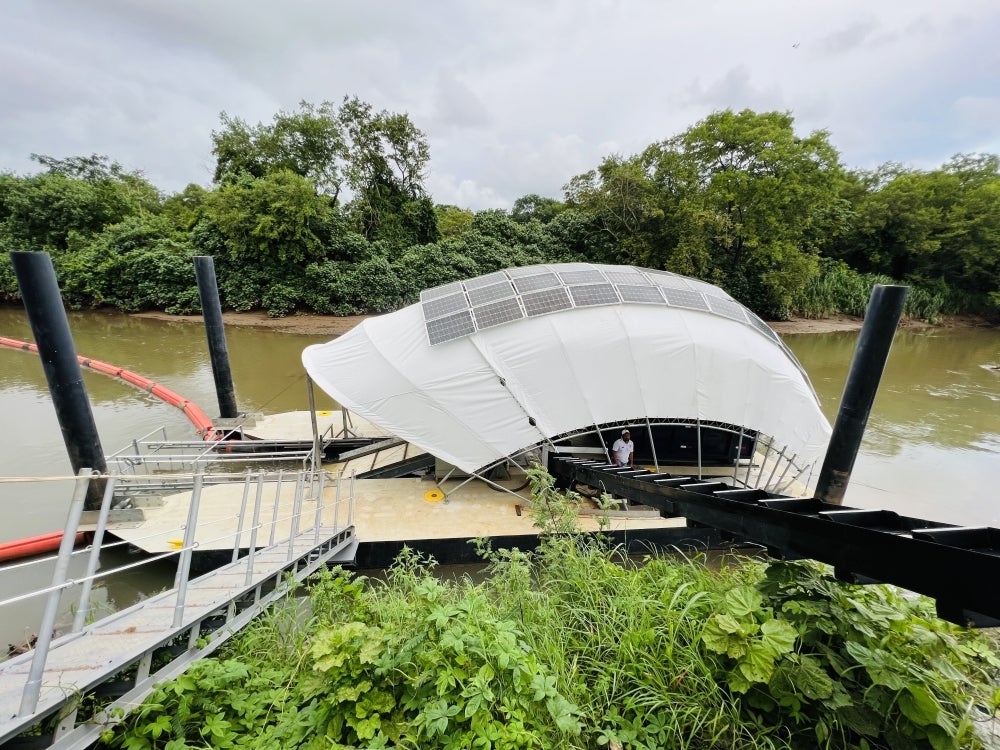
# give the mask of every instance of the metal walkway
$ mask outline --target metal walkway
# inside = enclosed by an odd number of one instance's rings
[[[295,585],[325,565],[352,561],[357,544],[350,514],[354,497],[341,497],[338,476],[337,499],[348,506],[347,524],[340,527],[322,526],[324,473],[284,477],[298,488],[290,536],[258,549],[257,532],[275,520],[261,522],[262,474],[244,476],[245,498],[250,499],[256,486],[256,502],[245,502],[229,563],[195,579],[190,578],[202,477],[195,476],[189,514],[183,526],[184,542],[176,551],[141,562],[177,555],[178,565],[173,588],[89,625],[83,625],[91,583],[96,577],[96,555],[117,478],[108,479],[87,577],[74,581],[66,578],[73,542],[61,548],[52,587],[29,595],[48,595],[49,601],[34,650],[0,663],[0,746],[31,730],[33,747],[86,748],[146,697],[156,684],[182,673],[192,662],[211,653],[274,602],[287,594]],[[84,584],[72,632],[56,637],[51,636],[60,597],[64,590]],[[65,539],[73,539],[91,476],[82,472],[77,481]],[[102,709],[96,716],[78,717],[78,708],[88,696],[102,696]],[[313,527],[300,531],[300,519],[314,519]],[[240,539],[251,534],[249,547],[240,548]],[[312,501],[305,497],[307,485],[314,489]],[[339,507],[332,510],[334,519],[339,516]]]
[[[550,456],[548,469],[564,485],[577,482],[659,509],[664,515],[684,517],[690,523],[709,526],[766,547],[773,555],[791,558],[810,558],[833,565],[839,578],[860,583],[891,583],[935,599],[939,617],[961,624],[992,627],[1000,624],[1000,592],[994,584],[1000,577],[1000,530],[988,527],[967,528],[904,516],[886,510],[867,510],[829,504],[815,498],[790,498],[758,489],[742,488],[727,482],[639,470],[615,468],[601,461]]]

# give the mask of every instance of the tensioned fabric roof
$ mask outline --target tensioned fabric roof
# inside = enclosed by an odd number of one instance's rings
[[[729,423],[771,435],[802,468],[823,459],[831,429],[802,367],[772,329],[716,286],[675,274],[632,267],[576,263],[514,268],[424,291],[419,303],[366,321],[334,341],[305,348],[301,358],[310,378],[342,405],[468,473],[566,433],[603,424],[652,419],[686,419]]]

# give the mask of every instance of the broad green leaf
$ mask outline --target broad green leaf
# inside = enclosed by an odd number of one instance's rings
[[[765,622],[761,627],[761,634],[762,642],[774,658],[793,651],[797,636],[797,630],[786,621],[778,619],[772,619]]]
[[[957,738],[938,725],[930,725],[926,727],[928,739],[934,750],[957,750],[960,746]]]
[[[870,737],[876,737],[880,734],[882,726],[882,720],[880,716],[868,707],[852,705],[837,710],[837,715],[845,725],[860,734]]]
[[[797,668],[790,670],[790,677],[797,690],[811,700],[824,700],[831,697],[833,693],[833,682],[822,667],[819,661],[810,656],[802,656]]]
[[[901,693],[899,697],[899,706],[903,714],[917,725],[924,726],[936,723],[941,709],[940,704],[928,690],[921,685],[908,685],[905,692]]]
[[[754,587],[745,585],[736,587],[727,592],[725,599],[726,604],[730,612],[737,618],[746,618],[759,612],[763,603],[763,595]]]
[[[751,682],[765,683],[769,681],[774,668],[774,659],[769,648],[761,643],[753,643],[744,657],[740,659],[738,666],[740,672]]]

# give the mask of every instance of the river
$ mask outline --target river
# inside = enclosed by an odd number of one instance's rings
[[[1000,501],[993,484],[1000,475],[1000,370],[990,369],[1000,365],[1000,329],[930,328],[898,331],[844,503],[848,505],[896,510],[901,513],[950,523],[1000,526]],[[210,416],[218,413],[204,330],[196,325],[100,312],[78,312],[68,315],[78,353],[139,372],[199,404]],[[0,349],[0,477],[67,476],[71,471],[38,357],[25,352]],[[330,338],[231,326],[226,332],[237,399],[241,412],[280,412],[307,408],[308,400],[300,354],[304,346]],[[191,438],[193,429],[181,412],[148,395],[103,375],[83,372],[105,454],[164,425],[170,438]],[[792,334],[784,338],[809,374],[830,420],[834,421],[858,333]],[[69,495],[65,485],[0,484],[0,506],[6,510],[0,532],[1,541],[62,529]],[[165,565],[158,573],[136,572],[97,589],[98,607],[121,607],[170,582],[172,567]],[[50,568],[38,566],[0,574],[0,601],[29,586],[43,586],[51,576]],[[41,601],[12,613],[0,610],[0,643],[24,637],[25,624],[37,622]],[[23,309],[0,307],[0,336],[33,340]],[[104,568],[128,561],[125,552],[101,557]],[[331,408],[333,402],[318,392],[318,409]]]

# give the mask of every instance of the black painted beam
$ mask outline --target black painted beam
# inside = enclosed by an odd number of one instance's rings
[[[832,565],[841,577],[861,581],[876,581],[894,584],[937,600],[939,615],[963,624],[994,625],[1000,617],[1000,590],[988,582],[1000,580],[1000,532],[994,529],[967,530],[963,535],[954,534],[960,527],[895,514],[888,511],[864,511],[813,499],[751,499],[699,492],[641,476],[619,476],[584,463],[552,456],[548,470],[565,482],[580,482],[687,519],[692,522],[722,530],[792,558],[810,558]]]

